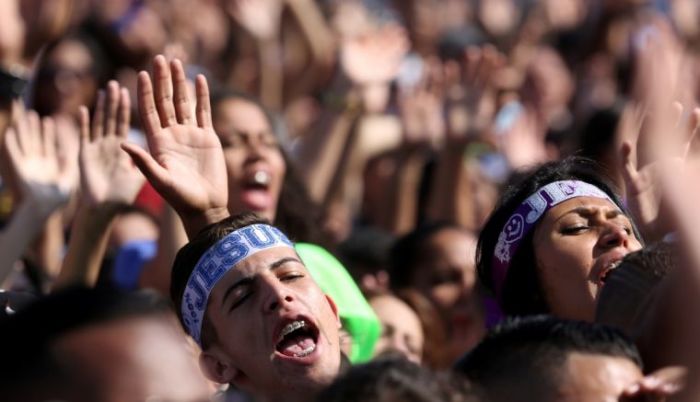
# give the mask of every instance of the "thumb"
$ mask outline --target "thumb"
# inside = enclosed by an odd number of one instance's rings
[[[146,151],[143,148],[131,143],[124,142],[119,145],[129,155],[136,166],[143,174],[150,183],[157,189],[169,186],[171,179],[169,173]]]

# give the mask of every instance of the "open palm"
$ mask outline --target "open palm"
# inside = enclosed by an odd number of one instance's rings
[[[102,91],[98,97],[95,114],[91,128],[87,108],[81,107],[81,137],[79,159],[81,174],[81,184],[83,196],[91,206],[104,203],[131,204],[144,183],[144,177],[133,164],[128,155],[121,151],[120,144],[125,141],[128,133],[130,117],[129,95],[126,89],[119,90],[119,86],[115,81],[111,81],[108,85],[106,94]]]
[[[186,80],[183,66],[177,59],[168,64],[163,56],[157,56],[154,62],[154,86],[147,72],[141,72],[138,79],[138,110],[144,126],[150,153],[132,144],[123,144],[122,148],[127,151],[139,168],[154,187],[173,207],[182,216],[207,213],[212,210],[225,209],[227,202],[227,179],[223,151],[219,140],[212,126],[209,92],[206,79],[201,75],[196,79],[196,106],[193,111],[186,90]]]

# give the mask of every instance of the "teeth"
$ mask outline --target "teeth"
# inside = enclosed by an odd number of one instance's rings
[[[615,261],[610,264],[609,264],[607,268],[610,270],[617,268],[621,263],[621,260],[617,260],[619,261]]]
[[[296,357],[305,357],[312,353],[315,349],[316,347],[315,343],[314,345],[312,345],[302,351],[301,352],[294,355]]]
[[[254,174],[253,178],[253,182],[260,185],[266,185],[270,182],[271,178],[269,174],[267,172],[263,171],[256,171]]]
[[[287,335],[292,332],[296,330],[305,326],[305,322],[303,321],[298,320],[290,323],[283,328],[280,334],[278,341],[279,342]],[[303,353],[306,351],[302,352]]]

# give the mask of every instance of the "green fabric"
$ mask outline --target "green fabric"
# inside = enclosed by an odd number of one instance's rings
[[[321,289],[335,301],[344,328],[351,336],[353,341],[351,354],[349,358],[352,363],[361,363],[370,360],[373,355],[375,344],[380,335],[381,327],[379,320],[356,284],[343,265],[331,254],[322,247],[306,243],[297,243],[295,247],[302,260]]]

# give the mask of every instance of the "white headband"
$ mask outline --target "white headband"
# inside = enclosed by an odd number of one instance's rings
[[[208,300],[211,291],[219,280],[239,263],[258,252],[269,248],[282,246],[293,248],[293,244],[278,228],[265,224],[255,224],[233,231],[207,250],[198,261],[191,274],[186,285],[182,300],[181,309],[183,321],[190,335],[201,345],[201,333],[202,323]]]

